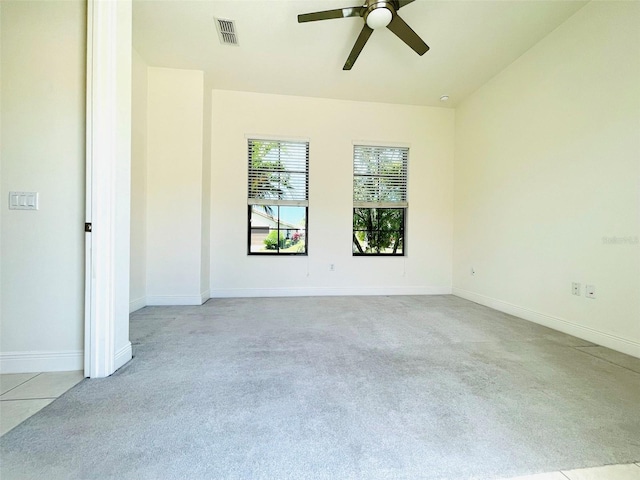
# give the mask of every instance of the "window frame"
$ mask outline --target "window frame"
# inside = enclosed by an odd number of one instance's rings
[[[295,139],[273,138],[261,136],[247,136],[247,178],[248,182],[247,201],[247,255],[254,256],[308,256],[309,247],[308,228],[308,216],[309,210],[308,201],[309,179],[309,140]],[[277,143],[280,151],[285,144],[296,144],[298,149],[304,147],[304,171],[292,169],[280,171],[282,173],[304,174],[304,199],[298,195],[298,199],[266,198],[259,198],[259,195],[252,195],[252,175],[255,171],[252,166],[252,148],[253,142]],[[269,227],[269,233],[276,231],[276,238],[280,239],[280,232],[291,229],[281,227],[280,218],[280,207],[296,207],[305,209],[304,220],[304,227],[300,228],[304,233],[304,252],[282,252],[278,243],[276,250],[262,251],[252,251],[252,215],[254,208],[259,206],[275,208],[278,214],[274,217],[269,215],[275,222],[277,226],[273,229]],[[279,196],[287,196],[282,193],[282,184],[278,184],[278,188],[270,191],[261,187],[259,193],[273,193]],[[295,160],[301,161],[301,157]]]
[[[365,209],[363,208],[378,210],[390,209],[402,211],[402,222],[401,227],[398,231],[402,233],[401,249],[401,253],[361,252],[357,251],[353,251],[353,238],[356,234],[356,232],[365,231],[361,229],[356,230],[352,224],[352,256],[364,257],[371,256],[400,257],[407,256],[405,255],[406,239],[406,220],[408,207],[354,207],[352,210],[354,217],[356,209]],[[376,232],[384,232],[384,230],[376,230]]]
[[[295,256],[308,256],[308,207],[298,207],[301,208],[305,208],[305,224],[304,228],[305,236],[305,252],[279,252],[280,248],[279,245],[275,251],[251,252],[251,246],[252,236],[251,219],[254,205],[248,205],[248,217],[247,221],[249,226],[247,230],[248,233],[247,242],[248,255],[269,256],[269,255],[284,256],[294,255]],[[284,230],[291,230],[289,229],[281,229],[279,226],[280,222],[278,220],[276,230],[277,232],[277,238],[279,238],[280,232]],[[268,205],[270,206],[280,208],[276,205]]]
[[[383,145],[378,143],[360,142],[353,142],[353,195],[351,240],[352,246],[352,256],[357,257],[379,256],[390,257],[407,257],[407,241],[406,237],[408,210],[408,180],[410,145],[389,144]],[[355,244],[360,244],[356,237],[357,232],[368,231],[357,227],[355,223],[357,209],[391,210],[402,210],[402,218],[399,230],[394,230],[401,234],[401,253],[368,251],[359,252]],[[357,164],[365,153],[365,149],[371,149],[374,156],[379,157],[384,150],[395,150],[399,156],[401,165],[400,174],[396,176],[391,176],[387,173],[375,173],[362,174],[356,173],[365,166],[363,163]],[[358,179],[366,177],[375,180],[371,183],[380,190],[380,185],[384,184],[390,180],[391,188],[395,190],[389,194],[400,198],[376,198],[368,201],[358,197],[358,195],[375,196],[375,192],[370,182],[365,181],[361,188],[365,187],[363,192],[357,192]],[[380,162],[376,162],[376,168],[379,172]],[[378,228],[376,232],[386,231]]]

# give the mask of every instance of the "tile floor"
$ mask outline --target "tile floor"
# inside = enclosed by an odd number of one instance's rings
[[[0,375],[0,437],[51,402],[78,383],[84,378],[83,372],[78,371],[72,372],[54,372],[19,374],[6,374]],[[636,464],[616,465],[554,472],[525,476],[515,477],[509,480],[640,480],[640,463]]]
[[[56,372],[13,374],[0,374],[0,437],[53,401],[82,380],[84,376],[83,371],[74,371],[70,372]]]
[[[626,464],[624,465],[614,465],[599,467],[562,471],[526,476],[516,477],[508,480],[640,480],[640,464]]]

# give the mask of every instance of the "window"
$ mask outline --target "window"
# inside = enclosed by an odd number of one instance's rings
[[[404,241],[407,201],[408,148],[374,146],[354,145],[353,233],[352,238],[352,251],[354,256],[363,255],[404,255],[406,251]]]
[[[248,139],[248,253],[264,255],[284,254],[307,255],[308,173],[309,142],[297,142]]]

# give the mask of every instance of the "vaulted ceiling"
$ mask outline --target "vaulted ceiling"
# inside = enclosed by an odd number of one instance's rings
[[[398,13],[432,48],[421,58],[387,29],[375,30],[351,71],[341,69],[363,25],[361,17],[328,20],[298,24],[297,14],[360,5],[363,0],[133,0],[133,31],[134,47],[150,66],[204,70],[210,88],[364,101],[454,107],[538,42],[584,5],[586,1],[556,0],[470,0],[417,0],[401,9]],[[214,18],[235,20],[239,46],[222,45],[218,39]],[[445,94],[451,98],[445,105],[439,99]]]

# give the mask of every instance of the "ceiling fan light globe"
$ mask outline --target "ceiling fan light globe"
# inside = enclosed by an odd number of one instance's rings
[[[384,7],[378,7],[369,12],[366,19],[366,22],[369,27],[373,29],[383,28],[389,25],[392,19],[392,12],[388,8]]]

